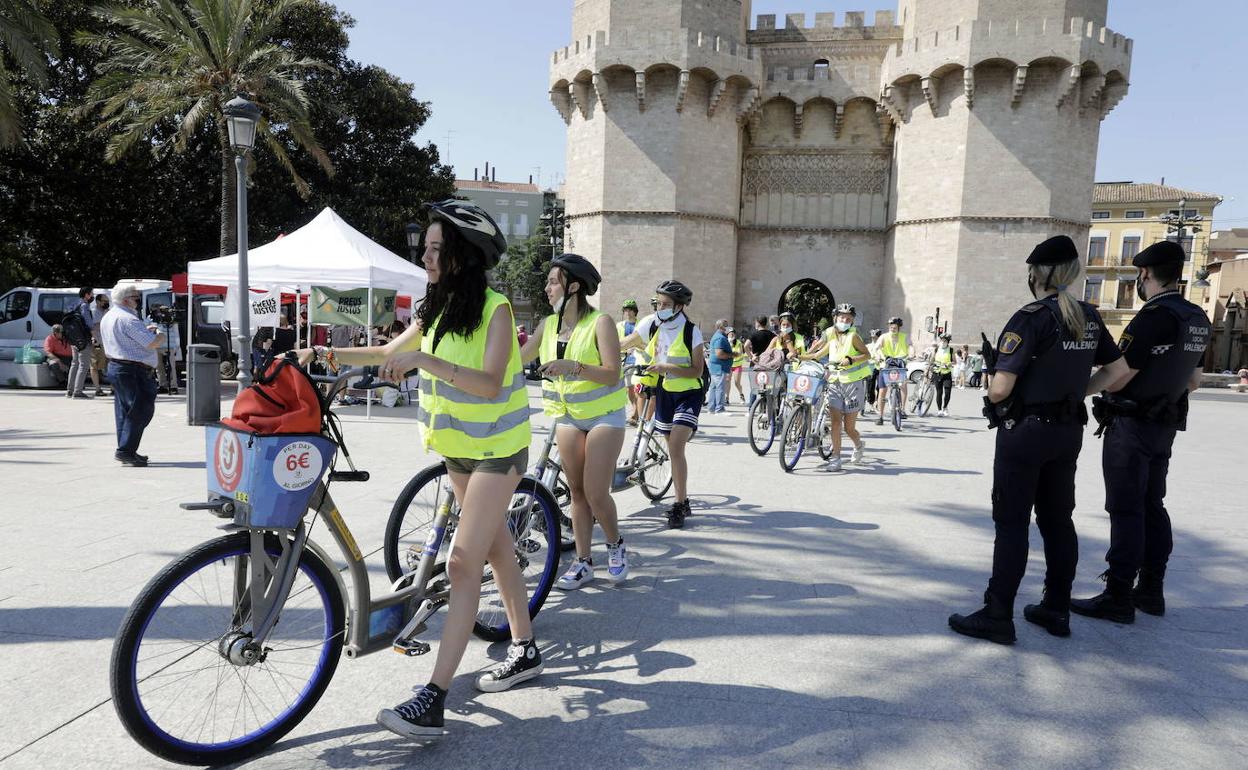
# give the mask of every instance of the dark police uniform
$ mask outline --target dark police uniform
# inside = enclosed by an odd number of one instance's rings
[[[1105,429],[1102,463],[1111,528],[1106,591],[1101,596],[1076,602],[1075,612],[1127,623],[1134,618],[1133,606],[1154,614],[1163,614],[1162,581],[1173,544],[1170,518],[1163,502],[1171,450],[1177,430],[1185,429],[1188,383],[1194,369],[1202,365],[1212,326],[1204,312],[1176,291],[1167,291],[1150,298],[1123,332],[1119,345],[1129,367],[1138,372],[1119,392],[1098,403],[1098,417]],[[1171,242],[1157,243],[1137,255],[1134,265],[1144,267],[1185,259],[1182,250]],[[1131,593],[1138,573],[1141,581],[1133,603]]]
[[[961,633],[1003,643],[1014,642],[1013,603],[1026,568],[1029,524],[1032,508],[1045,545],[1046,569],[1044,606],[1066,619],[1079,550],[1071,516],[1074,508],[1074,478],[1088,412],[1083,404],[1093,365],[1105,365],[1122,357],[1095,307],[1080,302],[1086,321],[1082,336],[1073,339],[1062,320],[1056,295],[1029,304],[1017,311],[1003,329],[993,373],[1010,372],[1019,378],[1007,402],[988,407],[996,413],[989,418],[997,427],[993,472],[992,511],[996,531],[992,575],[985,598],[986,608],[971,616],[952,615],[949,625]],[[1038,245],[1027,263],[1053,266],[1079,257],[1073,241],[1063,235]]]

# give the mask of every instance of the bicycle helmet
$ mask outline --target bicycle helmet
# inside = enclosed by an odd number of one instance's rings
[[[584,286],[586,296],[591,296],[596,293],[601,281],[600,273],[588,260],[577,254],[566,253],[554,258],[552,262],[552,267],[557,267],[564,271],[567,284],[574,280],[579,282]]]
[[[507,248],[506,240],[496,223],[487,212],[471,202],[453,199],[448,199],[443,201],[423,204],[423,208],[428,209],[431,221],[442,221],[455,228],[460,235],[481,251],[484,257],[486,269],[491,269],[497,265]]]
[[[943,333],[939,335],[939,339],[945,341],[951,341],[953,336],[949,333]]]
[[[893,325],[902,326],[904,325],[902,317],[893,317],[888,320],[888,325]]]
[[[842,303],[835,308],[835,314],[839,315],[842,314],[848,314],[856,317],[856,308],[852,304],[846,303]]]
[[[656,289],[656,294],[668,296],[677,304],[682,305],[690,305],[693,295],[692,290],[677,280],[668,280],[660,284]]]
[[[779,314],[778,318],[781,319],[787,318],[791,320],[794,319],[794,314],[789,311],[785,311]]]
[[[627,299],[622,305],[622,310],[629,310],[638,311],[638,306],[637,302],[633,299]]]

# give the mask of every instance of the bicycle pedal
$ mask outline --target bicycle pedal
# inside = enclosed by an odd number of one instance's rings
[[[396,639],[393,644],[393,650],[398,653],[411,657],[420,656],[431,652],[431,645],[425,642],[417,640],[406,640]]]
[[[518,544],[518,548],[524,552],[530,554],[534,554],[541,550],[542,546],[539,542],[531,538],[526,538]]]

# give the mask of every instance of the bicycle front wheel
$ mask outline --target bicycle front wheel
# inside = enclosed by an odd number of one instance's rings
[[[829,414],[825,411],[821,417],[817,420],[818,424],[816,429],[817,435],[818,452],[821,458],[825,461],[831,460],[833,456],[833,433],[832,420]]]
[[[919,416],[926,416],[930,411],[932,404],[935,399],[936,391],[935,385],[929,381],[924,381],[918,385],[918,391],[916,395],[914,408],[911,411]]]
[[[809,431],[810,419],[810,409],[808,405],[803,405],[792,408],[783,428],[779,457],[781,467],[787,472],[792,472],[803,452],[806,444]]]
[[[561,550],[560,541],[559,506],[544,485],[529,477],[521,479],[507,512],[508,526],[515,544],[515,555],[525,584],[530,619],[536,615],[550,593],[559,567]],[[502,641],[512,637],[499,587],[494,579],[492,567],[487,563],[484,569],[478,611],[473,632],[480,638],[490,641]]]
[[[766,455],[775,439],[775,430],[773,426],[774,416],[771,404],[770,397],[760,395],[750,408],[747,426],[747,433],[750,445],[754,452],[760,456]]]
[[[665,496],[672,484],[671,462],[665,443],[652,433],[648,433],[645,445],[644,456],[638,472],[641,488],[646,497],[653,502],[657,502]]]
[[[262,751],[295,727],[315,706],[335,672],[343,643],[345,606],[334,571],[313,552],[305,549],[278,624],[260,646],[250,644],[254,623],[250,609],[251,549],[249,532],[239,532],[198,545],[167,566],[142,589],[122,623],[112,651],[110,685],[116,711],[129,735],[151,753],[179,764],[215,765],[239,761]],[[277,536],[268,536],[264,548],[274,561],[282,553]]]
[[[896,431],[900,432],[902,423],[901,412],[902,406],[901,391],[898,386],[892,385],[889,390],[889,406],[891,410],[891,417],[892,423]]]
[[[447,471],[444,463],[440,462],[422,469],[407,483],[396,499],[387,522],[382,548],[387,575],[392,582],[416,570],[437,511],[451,493],[447,485]],[[444,573],[446,556],[449,550],[445,545],[434,574]],[[444,543],[449,543],[454,531],[452,523],[448,528]]]

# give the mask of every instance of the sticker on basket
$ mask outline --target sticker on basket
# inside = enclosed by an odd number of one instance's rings
[[[809,376],[799,375],[795,381],[795,390],[801,393],[805,393],[809,392],[811,384]]]
[[[768,373],[765,371],[761,371],[756,373],[755,378],[757,384],[763,386],[767,385],[768,379]]]
[[[244,460],[241,442],[236,434],[227,430],[220,430],[215,443],[213,455],[214,471],[218,483],[224,492],[233,492],[238,486],[241,479]]]
[[[302,441],[295,441],[282,448],[278,453],[273,465],[273,478],[278,485],[289,492],[303,489],[316,482],[320,475],[323,465],[321,454],[315,445]]]

